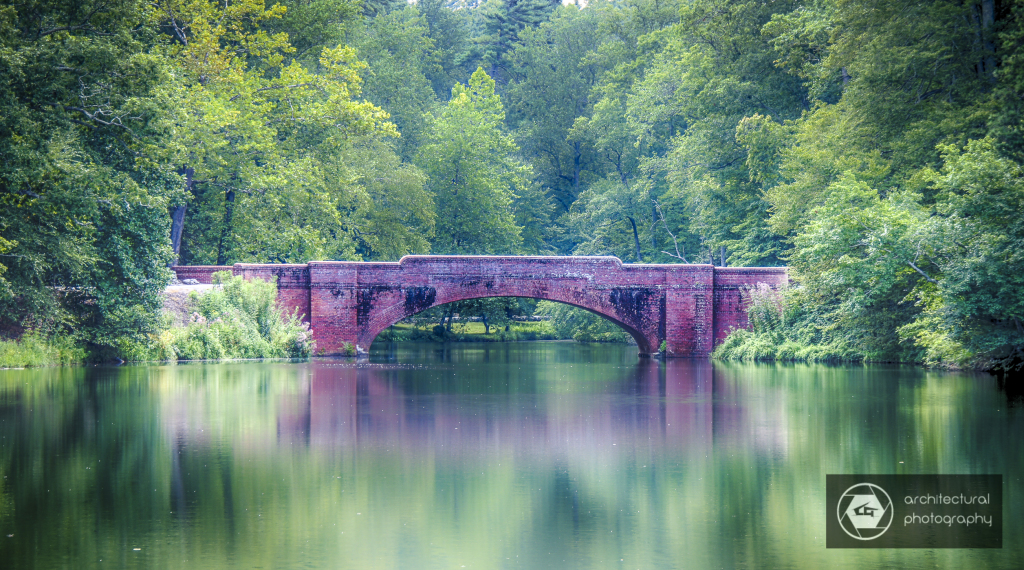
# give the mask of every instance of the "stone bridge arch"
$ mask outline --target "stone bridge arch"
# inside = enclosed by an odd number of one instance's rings
[[[279,306],[298,313],[309,323],[321,354],[342,354],[347,344],[365,352],[376,336],[388,326],[431,307],[456,301],[488,297],[524,297],[556,301],[584,308],[612,321],[631,334],[643,356],[658,352],[664,342],[666,356],[706,357],[731,330],[749,326],[741,291],[762,282],[777,288],[788,281],[786,268],[727,268],[695,264],[624,264],[615,257],[551,256],[405,256],[398,262],[352,262],[328,261],[299,264],[236,264],[232,266],[186,266],[174,268],[179,279],[195,279],[209,284],[212,272],[225,269],[246,277],[277,280]]]

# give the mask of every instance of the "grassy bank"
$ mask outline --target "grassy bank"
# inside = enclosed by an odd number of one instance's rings
[[[277,289],[276,284],[257,280],[248,280],[225,273],[214,275],[219,287],[200,293],[195,292],[170,304],[160,331],[144,337],[122,337],[113,344],[119,348],[113,351],[106,347],[91,350],[71,336],[46,336],[32,332],[16,340],[0,341],[0,368],[18,368],[78,364],[89,361],[156,361],[307,357],[313,353],[315,346],[308,326],[300,321],[297,315],[283,315],[276,305]]]
[[[504,327],[490,326],[488,334],[484,323],[475,321],[459,322],[452,325],[451,330],[434,323],[416,323],[402,322],[388,328],[378,336],[379,340],[388,341],[477,342],[529,341],[536,340],[561,340],[549,322],[545,321],[514,322],[509,324],[507,332]]]
[[[55,337],[49,338],[36,334],[28,334],[17,340],[0,341],[0,368],[17,368],[51,366],[82,363],[86,358],[86,350],[69,337]]]
[[[849,363],[862,362],[867,360],[864,354],[840,342],[821,344],[808,343],[792,339],[776,332],[745,330],[735,330],[714,351],[713,358],[721,360],[746,361],[759,361]]]

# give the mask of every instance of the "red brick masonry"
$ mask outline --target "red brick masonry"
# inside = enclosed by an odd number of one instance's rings
[[[613,321],[632,335],[643,355],[656,353],[664,339],[668,356],[704,357],[734,329],[748,326],[741,291],[762,282],[777,288],[788,281],[786,268],[727,268],[708,265],[658,264],[624,264],[615,257],[545,256],[405,256],[398,262],[310,262],[306,264],[236,264],[232,266],[174,266],[179,279],[193,278],[209,284],[212,272],[228,270],[248,278],[277,279],[280,305],[288,311],[297,311],[310,323],[318,348],[328,354],[342,353],[345,342],[365,351],[380,332],[402,319],[437,305],[474,298],[509,296],[551,300],[579,306]]]

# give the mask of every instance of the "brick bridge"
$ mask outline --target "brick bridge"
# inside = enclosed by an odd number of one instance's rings
[[[301,264],[236,264],[232,266],[174,266],[178,279],[195,279],[209,284],[213,272],[226,270],[247,278],[276,279],[279,287],[278,302],[286,311],[298,311],[310,325],[318,347],[327,354],[341,353],[346,342],[366,351],[379,333],[401,320],[429,308],[456,301],[487,297],[524,297],[561,302],[586,309],[619,325],[635,339],[641,355],[655,354],[664,340],[668,356],[706,357],[731,329],[748,326],[740,290],[763,282],[775,288],[787,281],[786,268],[731,268],[692,264],[624,264],[616,257],[548,256],[405,256],[398,262],[358,262],[330,261]]]

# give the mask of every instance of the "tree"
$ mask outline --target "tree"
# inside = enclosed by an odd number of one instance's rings
[[[794,249],[790,262],[795,277],[807,291],[803,298],[812,308],[804,316],[820,333],[816,341],[821,344],[843,343],[872,360],[916,360],[921,352],[914,346],[901,344],[898,329],[914,321],[920,312],[913,302],[913,292],[920,282],[934,272],[925,231],[929,211],[920,205],[921,195],[909,192],[893,193],[883,199],[878,191],[848,171],[829,186],[824,203],[812,211],[807,225],[794,239]]]
[[[426,188],[427,176],[412,163],[403,162],[390,143],[368,137],[357,141],[339,155],[338,160],[354,178],[344,188],[351,194],[365,193],[356,211],[351,214],[354,237],[357,243],[357,255],[363,259],[396,260],[407,254],[429,254],[436,218],[434,197]]]
[[[1024,114],[1024,2],[1011,2],[1001,29],[998,35],[998,54],[999,68],[995,71],[997,86],[993,93],[994,101],[994,115],[990,124],[991,134],[997,138],[1003,151],[1018,162],[1024,161],[1024,131],[1021,127],[1020,117]]]
[[[190,216],[192,227],[182,230],[187,218],[185,203],[174,210],[172,233],[177,251],[182,234],[188,238],[187,261],[223,264],[240,260],[302,261],[327,255],[354,256],[354,244],[344,226],[344,214],[354,197],[331,194],[338,181],[323,178],[338,171],[317,160],[333,149],[340,149],[353,137],[375,134],[398,135],[385,112],[370,103],[357,100],[365,64],[357,59],[355,50],[345,46],[324,46],[311,70],[290,55],[295,52],[285,32],[271,33],[260,24],[280,18],[286,11],[281,5],[265,8],[262,0],[225,4],[208,0],[167,0],[156,5],[161,23],[173,34],[166,50],[179,80],[167,94],[177,112],[166,121],[174,143],[161,150],[163,160],[180,166],[189,194],[200,208]],[[279,225],[281,209],[289,212],[289,226],[285,232]],[[274,245],[263,250],[252,247],[258,243]]]
[[[170,253],[165,212],[169,202],[180,194],[173,171],[143,159],[144,142],[167,141],[156,123],[162,111],[160,88],[167,74],[161,58],[148,51],[156,36],[149,26],[150,8],[146,2],[90,0],[79,2],[42,1],[0,7],[0,94],[5,104],[0,119],[0,302],[4,330],[17,334],[24,326],[59,333],[76,331],[80,339],[105,348],[123,348],[156,329],[159,322],[160,293],[170,276],[166,268]]]
[[[556,0],[488,0],[480,8],[484,26],[484,34],[476,39],[482,45],[482,55],[484,62],[488,64],[490,76],[507,78],[507,74],[499,70],[504,67],[506,54],[511,51],[519,39],[520,33],[529,28],[537,26],[546,20],[559,4]]]
[[[669,184],[669,194],[687,205],[690,215],[690,233],[699,236],[703,246],[720,257],[723,245],[728,250],[730,264],[779,265],[783,246],[765,223],[769,206],[762,198],[765,179],[749,169],[748,150],[736,136],[744,118],[755,115],[770,116],[777,122],[797,118],[806,105],[806,93],[799,81],[774,65],[775,57],[766,39],[747,30],[758,30],[776,14],[793,8],[790,3],[730,2],[708,1],[683,7],[680,23],[661,34],[666,37],[662,56],[647,72],[642,83],[633,89],[638,93],[629,110],[642,137],[657,137],[661,116],[676,116],[677,132],[668,143],[664,166]]]
[[[388,112],[401,135],[396,142],[402,159],[411,160],[421,143],[421,134],[426,126],[426,116],[438,103],[426,74],[440,63],[434,42],[429,36],[426,21],[412,6],[371,19],[354,39],[360,57],[368,63],[368,71],[362,95]]]
[[[601,43],[598,27],[598,12],[592,9],[582,10],[574,6],[564,6],[555,11],[551,19],[537,27],[524,29],[520,35],[521,42],[510,55],[512,79],[508,87],[509,114],[508,120],[524,153],[529,159],[542,186],[563,212],[567,211],[589,181],[594,179],[597,158],[594,148],[579,138],[570,138],[569,134],[577,118],[591,116],[593,107],[591,92],[604,70],[590,59]]]
[[[471,74],[479,58],[471,38],[471,10],[453,7],[454,3],[447,0],[419,0],[416,4],[416,8],[424,17],[429,29],[429,37],[434,43],[434,55],[438,62],[425,72],[431,83],[437,99],[444,100],[449,97],[453,86]]]
[[[994,139],[972,140],[962,149],[954,145],[941,146],[944,164],[941,171],[931,173],[931,179],[938,192],[936,215],[929,217],[923,233],[921,257],[928,260],[935,270],[921,275],[916,295],[923,309],[922,318],[900,331],[927,349],[930,361],[1017,371],[1024,365],[1024,225],[1020,214],[1024,209],[1024,167],[997,152]]]
[[[823,192],[841,173],[851,171],[884,194],[896,188],[928,192],[919,175],[922,168],[937,168],[941,160],[936,146],[984,136],[986,115],[983,110],[993,86],[986,46],[993,22],[980,17],[985,5],[948,1],[923,4],[908,2],[875,3],[856,0],[836,0],[776,15],[761,29],[779,56],[780,65],[802,79],[812,95],[818,98],[800,120],[794,120],[790,141],[783,145],[779,184],[765,190],[772,209],[771,229],[783,235],[790,235],[806,222],[807,213],[827,199]]]
[[[433,252],[449,254],[518,254],[522,244],[521,227],[516,224],[513,206],[517,190],[529,183],[530,171],[514,157],[518,149],[511,136],[503,131],[504,113],[500,99],[494,92],[495,82],[479,67],[467,85],[457,84],[447,105],[432,119],[426,143],[420,150],[417,163],[428,176],[428,187],[435,195],[437,215]]]

